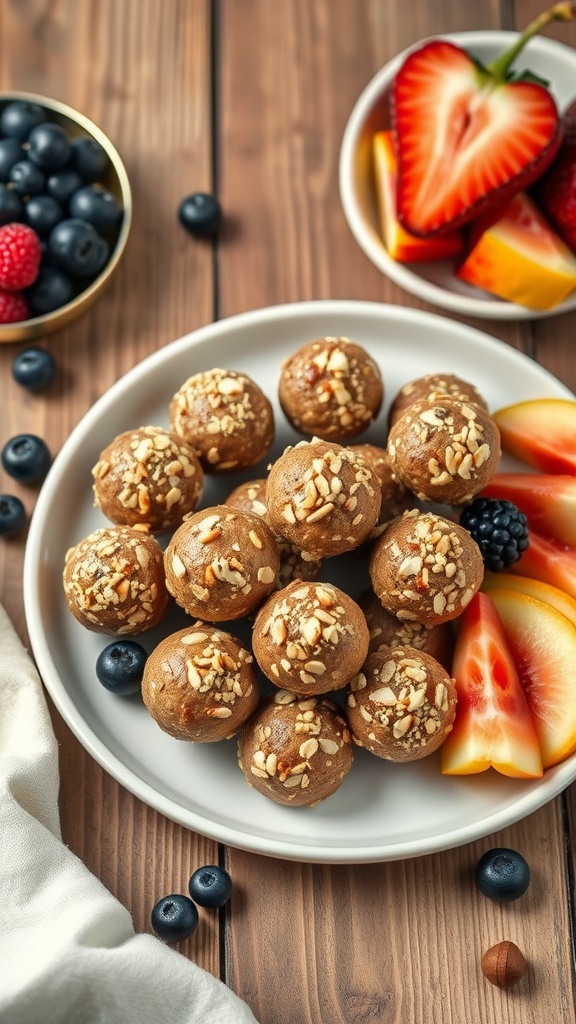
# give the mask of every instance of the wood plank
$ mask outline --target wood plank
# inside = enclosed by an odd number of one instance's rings
[[[134,190],[134,224],[125,259],[105,296],[80,321],[45,341],[59,364],[59,379],[47,392],[26,396],[10,377],[17,345],[0,345],[0,372],[3,383],[1,426],[3,439],[25,430],[44,436],[54,454],[90,405],[127,369],[174,338],[212,320],[214,295],[212,246],[195,242],[177,223],[177,203],[189,192],[211,189],[211,126],[210,1],[202,0],[88,0],[80,4],[70,0],[0,3],[0,88],[33,91],[63,100],[83,111],[108,132],[124,158]],[[137,930],[151,931],[149,914],[155,900],[168,892],[185,891],[190,873],[198,866],[218,859],[217,846],[158,815],[133,798],[94,763],[54,712],[55,727],[61,746],[61,816],[65,840],[131,911]],[[24,640],[26,635],[22,604],[21,573],[25,537],[0,544],[1,598]],[[219,975],[219,939],[214,917],[207,916],[201,929],[182,949],[208,969]],[[0,490],[19,494],[31,513],[37,491],[18,486],[2,472]]]
[[[334,867],[281,863],[229,849],[228,861],[237,889],[228,923],[228,978],[265,1024],[330,1022],[482,1020],[490,1024],[543,1024],[549,1020],[575,1021],[570,995],[570,945],[563,835],[558,801],[501,834],[461,849],[413,861],[382,865]],[[271,303],[317,298],[354,298],[423,306],[380,275],[353,243],[339,207],[337,176],[338,149],[346,119],[358,94],[376,70],[398,50],[433,32],[499,27],[498,3],[459,4],[418,2],[356,5],[292,0],[273,6],[262,0],[248,0],[240,7],[231,0],[221,0],[221,88],[219,181],[223,206],[236,221],[220,250],[220,308],[222,316]],[[505,910],[480,898],[470,881],[471,870],[482,850],[501,843],[522,850],[532,866],[535,882],[528,897]],[[483,950],[502,938],[514,938],[531,962],[524,987],[506,995],[486,984],[478,968]],[[475,325],[522,349],[531,341],[526,329],[513,324],[481,322]]]

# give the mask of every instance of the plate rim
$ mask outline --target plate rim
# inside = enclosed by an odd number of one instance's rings
[[[283,841],[242,831],[224,824],[216,823],[194,811],[184,808],[173,798],[159,793],[118,758],[85,722],[57,675],[47,639],[38,624],[42,621],[37,579],[41,564],[41,545],[45,509],[49,508],[58,484],[60,468],[67,464],[68,454],[89,431],[92,424],[123,389],[141,376],[147,376],[154,366],[191,349],[203,342],[255,323],[270,323],[290,317],[331,316],[337,315],[379,317],[385,325],[397,319],[412,325],[424,326],[432,321],[439,328],[458,336],[469,335],[479,343],[515,364],[526,361],[534,363],[529,357],[486,332],[435,313],[403,306],[360,300],[309,300],[259,308],[230,316],[192,330],[145,357],[128,370],[97,399],[75,426],[57,454],[40,492],[31,520],[24,558],[24,607],[31,648],[43,685],[61,716],[85,750],[122,786],[153,809],[189,829],[218,842],[250,852],[295,862],[336,864],[396,861],[430,854],[464,845],[514,823],[548,803],[576,778],[576,762],[567,761],[551,769],[544,783],[540,782],[536,799],[532,789],[515,802],[513,811],[505,807],[473,824],[450,830],[423,842],[421,838],[397,843],[392,850],[385,842],[368,849],[364,846],[330,848],[292,842],[289,834]],[[574,398],[573,393],[545,368],[537,364],[540,373],[568,398]]]
[[[340,199],[346,222],[355,240],[366,256],[379,271],[412,296],[445,310],[462,315],[488,320],[517,321],[536,320],[572,312],[576,309],[576,293],[551,310],[535,310],[504,300],[474,298],[453,292],[420,277],[411,267],[393,260],[381,242],[377,242],[358,216],[352,186],[354,160],[357,142],[367,109],[381,94],[384,83],[411,51],[433,39],[443,39],[463,45],[484,45],[501,42],[503,46],[517,38],[519,33],[513,31],[490,29],[465,32],[439,33],[418,40],[393,57],[374,74],[355,101],[344,128],[339,154],[338,177]],[[545,36],[536,36],[526,45],[526,51],[539,48],[572,61],[576,72],[576,51],[565,44]]]

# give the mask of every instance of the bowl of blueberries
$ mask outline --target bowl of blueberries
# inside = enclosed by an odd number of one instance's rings
[[[127,172],[117,150],[99,127],[66,104],[29,93],[0,93],[0,342],[28,341],[60,329],[87,309],[107,285],[125,250],[132,218],[131,190]]]

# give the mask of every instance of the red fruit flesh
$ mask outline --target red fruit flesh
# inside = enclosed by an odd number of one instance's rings
[[[563,590],[572,597],[576,599],[576,549],[540,535],[531,529],[529,535],[529,546],[518,561],[508,568],[508,572],[542,581]]]
[[[561,119],[564,133],[561,146],[550,167],[534,188],[534,197],[549,218],[559,235],[572,250],[576,253],[576,102],[573,102]]]
[[[463,613],[457,638],[452,673],[455,679],[458,698],[454,726],[441,748],[441,769],[443,774],[475,774],[493,767],[503,775],[521,778],[539,778],[542,774],[542,764],[535,727],[498,615],[490,597],[483,593],[477,593]]]
[[[0,288],[0,324],[5,324],[19,322],[29,319],[31,315],[26,298],[20,291],[10,291]]]
[[[576,751],[576,627],[554,608],[527,595],[505,590],[492,590],[491,596],[502,622],[507,642],[514,658],[530,709],[538,737],[544,769],[555,765]]]
[[[549,474],[563,474],[576,475],[576,400],[554,398],[529,400],[511,405],[496,411],[493,417],[500,432],[503,449],[533,467]]]
[[[477,66],[463,49],[447,41],[432,40],[410,54],[396,76],[392,96],[392,117],[396,140],[398,164],[398,216],[404,227],[413,234],[423,236],[466,224],[493,205],[499,205],[533,183],[550,164],[560,144],[561,138],[558,112],[552,95],[540,84],[523,81],[506,81]]]
[[[529,526],[539,534],[556,540],[561,543],[576,547],[576,476],[557,474],[497,473],[486,488],[482,491],[482,496],[505,499],[514,503],[527,517]]]

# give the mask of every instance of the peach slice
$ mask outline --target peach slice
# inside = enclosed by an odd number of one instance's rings
[[[479,221],[478,231],[482,233],[472,243],[471,250],[457,271],[457,277],[506,300],[539,310],[550,310],[563,301],[576,287],[576,257],[560,238],[527,194],[519,193],[511,199],[497,221],[484,225]]]
[[[500,617],[508,645],[515,662],[533,718],[545,769],[561,762],[576,751],[576,627],[555,608],[526,594],[507,590],[490,590],[490,595]]]
[[[572,622],[576,628],[576,600],[557,587],[551,585],[540,580],[509,573],[496,573],[486,572],[480,591],[490,594],[492,590],[497,589],[513,590],[525,594],[552,606]]]
[[[570,399],[542,398],[519,402],[496,411],[493,417],[500,431],[503,449],[546,474],[561,474],[576,475],[576,401]]]
[[[412,262],[434,260],[452,257],[461,254],[463,247],[463,232],[455,231],[429,239],[417,238],[405,230],[398,220],[396,212],[396,190],[397,166],[392,131],[381,131],[374,136],[373,143],[375,182],[382,236],[389,255],[397,262]]]
[[[529,530],[529,546],[518,561],[509,567],[509,572],[513,574],[527,577],[547,583],[564,591],[576,600],[576,549],[559,543],[549,538],[544,538],[534,531]]]
[[[529,526],[542,535],[551,537],[563,543],[576,547],[576,477],[566,474],[497,473],[483,491],[482,496],[505,499],[514,503],[527,517]]]

